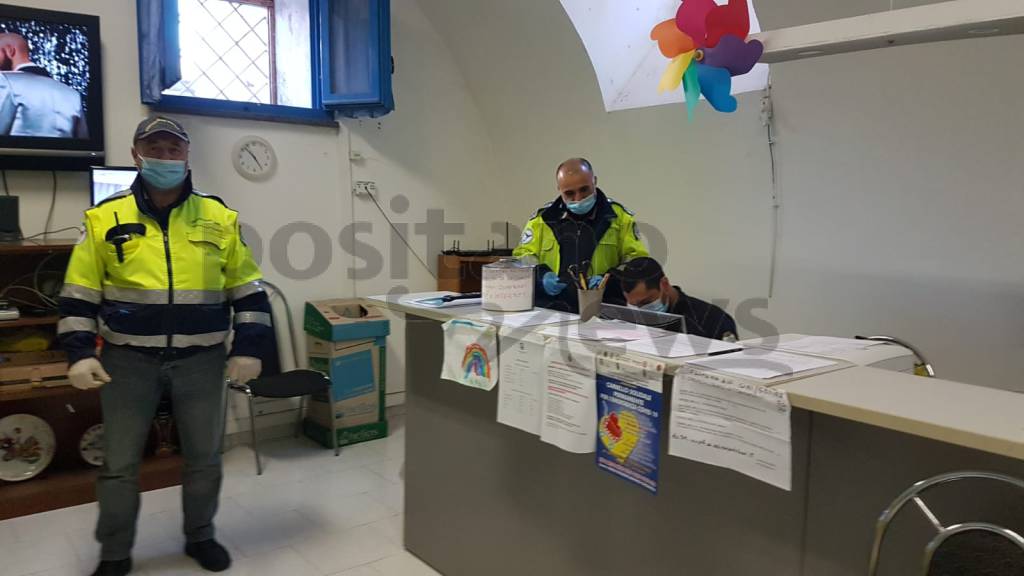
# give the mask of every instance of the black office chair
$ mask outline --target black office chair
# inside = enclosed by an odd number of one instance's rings
[[[981,480],[1000,483],[1016,488],[1024,492],[1024,481],[998,473],[969,471],[943,474],[916,483],[894,500],[878,520],[868,571],[868,576],[876,576],[879,568],[881,549],[890,523],[905,505],[912,501],[938,533],[926,544],[922,564],[922,576],[1024,576],[1024,537],[1010,529],[986,522],[971,522],[943,525],[922,499],[923,493],[938,486],[966,480]]]
[[[300,369],[252,380],[245,384],[238,384],[228,381],[229,389],[245,394],[248,401],[252,446],[255,457],[258,475],[262,475],[262,466],[259,452],[255,420],[256,416],[254,402],[256,398],[286,399],[300,397],[296,434],[296,438],[301,434],[306,396],[321,395],[331,398],[331,380],[320,372]],[[331,421],[331,438],[335,456],[339,455],[335,420],[332,416]]]

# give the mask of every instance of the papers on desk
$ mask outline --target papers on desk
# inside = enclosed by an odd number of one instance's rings
[[[541,440],[573,453],[594,453],[596,440],[596,378],[595,355],[578,342],[558,342],[552,340],[544,348],[544,388],[543,392]]]
[[[579,316],[574,314],[541,308],[537,308],[529,311],[512,313],[507,313],[484,310],[467,315],[468,318],[509,328],[522,328],[545,325],[560,324],[577,321]]]
[[[670,455],[731,469],[788,491],[792,489],[792,455],[790,417],[791,407],[786,393],[718,373],[702,372],[691,366],[684,366],[675,375],[672,398],[669,446]]]
[[[451,308],[476,305],[480,305],[482,301],[481,297],[464,298],[457,294],[452,293],[447,295],[430,297],[412,300],[410,303],[416,305],[429,308],[435,308],[439,309],[446,308]]]
[[[508,329],[502,328],[499,332],[500,355],[499,364],[500,383],[498,395],[497,422],[537,435],[541,435],[542,411],[544,384],[544,339],[536,334],[524,334],[514,337]]]
[[[653,493],[657,493],[658,479],[664,365],[659,361],[628,356],[615,353],[603,353],[597,357],[597,377],[598,413],[597,434],[600,441],[597,446],[597,467],[627,481],[638,485]]]
[[[492,326],[465,320],[451,320],[442,325],[444,333],[444,358],[441,377],[467,386],[489,390],[493,389],[498,380],[498,362],[497,329]]]
[[[713,357],[690,360],[685,363],[736,375],[761,379],[771,379],[779,376],[790,375],[835,365],[832,360],[754,348]]]
[[[774,344],[775,348],[788,351],[823,356],[827,357],[846,358],[849,354],[865,350],[871,347],[884,344],[883,342],[862,340],[825,336],[804,336],[793,340],[773,342],[769,339],[759,344],[764,347]]]
[[[544,329],[539,333],[545,336],[572,340],[622,342],[645,340],[667,336],[672,333],[656,328],[648,327],[617,320],[606,320],[594,318],[582,324],[571,324],[549,327]]]
[[[678,358],[722,353],[743,349],[740,345],[693,335],[683,334],[675,334],[658,338],[638,340],[621,344],[627,351],[641,353],[664,358]]]

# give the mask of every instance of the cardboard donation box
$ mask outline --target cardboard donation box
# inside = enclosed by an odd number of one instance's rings
[[[324,373],[332,380],[331,398],[323,395],[311,397],[303,427],[307,436],[326,446],[331,447],[331,425],[333,417],[339,446],[357,443],[385,437],[388,429],[385,414],[386,339],[390,330],[389,321],[376,310],[353,299],[337,299],[306,303],[304,318],[309,368]]]

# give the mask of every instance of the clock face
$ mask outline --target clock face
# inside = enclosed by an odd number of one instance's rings
[[[276,168],[277,161],[275,153],[270,143],[260,137],[244,137],[235,147],[233,161],[237,172],[246,179],[257,181],[268,179],[273,173]]]

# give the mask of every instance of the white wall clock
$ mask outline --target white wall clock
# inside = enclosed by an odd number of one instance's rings
[[[233,165],[240,176],[252,181],[265,181],[273,175],[277,167],[277,157],[271,144],[266,140],[257,136],[245,136],[236,143],[233,152]]]

